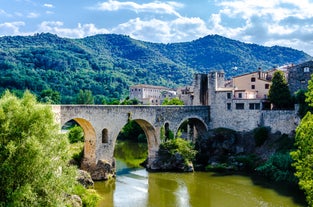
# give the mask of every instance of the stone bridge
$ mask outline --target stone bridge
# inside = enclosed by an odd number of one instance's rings
[[[62,126],[69,121],[74,120],[83,128],[85,137],[84,154],[84,158],[82,164],[82,169],[89,171],[95,180],[106,179],[105,171],[103,173],[103,167],[104,163],[110,164],[114,167],[114,159],[113,155],[116,141],[118,135],[124,126],[131,120],[136,121],[142,128],[147,138],[148,148],[148,167],[153,161],[159,148],[161,142],[160,131],[163,126],[167,130],[171,130],[175,135],[182,124],[188,119],[189,139],[193,140],[198,136],[207,133],[210,120],[210,110],[208,106],[125,106],[95,105],[53,105],[53,110],[56,116],[56,121]]]

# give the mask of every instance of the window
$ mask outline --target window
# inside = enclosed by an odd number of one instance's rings
[[[249,109],[252,110],[256,110],[260,109],[260,103],[249,103]]]
[[[227,103],[227,110],[231,110],[231,103]]]
[[[243,110],[244,108],[244,103],[236,103],[236,109],[239,110]]]
[[[255,85],[251,85],[251,89],[255,89]]]
[[[238,98],[242,98],[242,93],[239,93],[238,96]]]
[[[309,67],[305,67],[304,70],[304,72],[310,72],[310,68]]]
[[[251,82],[255,82],[256,80],[255,76],[254,78],[253,76],[251,79]]]
[[[265,89],[269,89],[269,84],[265,84]]]
[[[258,109],[256,110],[260,109],[260,103],[256,103],[255,105],[255,109]]]
[[[231,99],[231,93],[227,93],[227,99]]]
[[[103,129],[102,132],[102,142],[103,144],[108,143],[108,130],[107,129]]]

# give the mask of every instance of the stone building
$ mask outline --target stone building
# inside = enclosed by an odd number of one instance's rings
[[[300,89],[307,90],[308,84],[308,82],[311,78],[311,76],[313,72],[313,61],[311,60],[312,61],[305,62],[301,64],[290,66],[292,67],[288,68],[288,80],[289,88],[292,95]]]
[[[261,126],[270,126],[273,132],[279,131],[283,133],[289,133],[294,130],[298,120],[294,110],[286,111],[274,111],[270,110],[270,105],[265,95],[265,91],[261,96],[258,91],[250,89],[251,85],[259,80],[259,86],[266,88],[265,84],[271,84],[266,80],[260,80],[260,73],[254,73],[247,75],[246,84],[250,87],[247,89],[234,87],[233,85],[224,79],[225,76],[223,71],[211,72],[207,74],[195,74],[193,85],[194,89],[193,96],[193,105],[208,105],[210,108],[210,128],[217,128],[222,127],[232,129],[238,131],[249,131]],[[251,79],[255,77],[255,81]]]
[[[136,99],[141,103],[139,104],[150,105],[161,105],[164,99],[167,98],[171,99],[172,98],[176,97],[176,91],[162,86],[157,86],[142,84],[138,84],[140,85],[135,85],[130,87],[129,92],[130,96],[128,97],[131,99]]]

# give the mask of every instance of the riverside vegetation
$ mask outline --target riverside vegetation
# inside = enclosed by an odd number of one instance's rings
[[[0,98],[0,193],[0,206],[71,206],[81,202],[83,206],[94,206],[97,201],[97,197],[93,190],[85,189],[81,184],[76,181],[77,171],[77,167],[68,164],[72,156],[69,152],[69,141],[66,135],[59,133],[59,128],[54,122],[53,114],[51,107],[37,103],[35,96],[26,91],[21,99],[7,92]],[[80,199],[76,198],[78,194]]]

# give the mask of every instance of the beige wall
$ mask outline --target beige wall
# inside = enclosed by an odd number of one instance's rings
[[[271,83],[271,81],[264,80],[259,78],[258,72],[254,72],[256,73],[252,73],[240,76],[234,77],[232,81],[233,83],[233,87],[236,87],[236,90],[245,90],[253,92],[257,92],[256,98],[266,98],[268,95],[269,90]],[[268,84],[268,88],[264,87],[267,85],[265,84]],[[252,80],[253,79],[256,81],[252,82]],[[254,87],[254,88],[252,87],[253,85]]]

